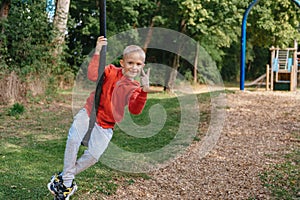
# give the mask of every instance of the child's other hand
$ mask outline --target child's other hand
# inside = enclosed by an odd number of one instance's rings
[[[149,81],[150,73],[150,67],[147,71],[147,73],[145,73],[143,69],[141,71],[140,82],[144,92],[149,92],[150,90],[150,85]]]
[[[103,36],[99,36],[97,40],[97,42],[95,50],[95,54],[98,54],[99,55],[103,45],[107,45],[107,39]]]

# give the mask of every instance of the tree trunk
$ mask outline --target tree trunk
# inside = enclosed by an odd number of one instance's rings
[[[148,49],[149,44],[151,41],[153,33],[154,21],[155,21],[154,18],[156,17],[152,17],[149,30],[147,36],[146,40],[144,44],[143,49],[145,52],[146,53],[147,51],[147,47]],[[156,5],[157,5],[157,8],[155,12],[156,14],[159,11],[160,5],[161,4],[159,0]]]
[[[0,21],[1,21],[7,18],[8,17],[10,2],[10,0],[2,0],[1,6],[0,9]],[[1,33],[5,32],[4,31],[4,27],[2,27]],[[1,44],[1,39],[0,42]]]
[[[197,84],[197,76],[198,72],[197,74],[198,70],[198,67],[197,69],[198,64],[198,60],[199,50],[199,46],[197,43],[196,48],[196,53],[194,63],[194,82],[193,80],[194,84]]]
[[[146,54],[150,41],[151,43],[151,39],[153,34],[153,29],[154,23],[152,19],[150,26],[149,31],[148,31],[146,40],[144,44],[143,49],[145,52]]]
[[[178,37],[178,41],[182,41],[183,42],[178,44],[177,49],[177,53],[174,57],[172,65],[172,69],[166,71],[166,76],[165,82],[164,91],[171,92],[174,87],[175,83],[174,85],[177,75],[177,71],[180,65],[180,53],[182,44],[185,41],[183,41],[179,38]],[[185,20],[181,20],[179,31],[182,33],[184,33],[186,28]]]
[[[168,78],[166,82],[164,87],[164,91],[168,92],[172,92],[172,89],[174,89],[175,82],[177,75],[177,71],[179,67],[180,56],[177,54],[176,54],[173,59],[173,61],[172,68],[168,70],[168,76],[167,76]]]
[[[69,12],[70,0],[58,0],[57,5],[56,13],[54,19],[54,28],[56,31],[56,36],[53,42],[56,47],[54,53],[55,58],[56,56],[61,54],[63,50],[63,46],[65,42],[65,36],[67,29],[68,16]]]
[[[10,2],[10,0],[2,0],[1,6],[0,9],[0,21],[1,21],[7,18],[8,17]],[[4,34],[5,28],[4,30],[4,26],[3,25],[0,31],[1,31],[0,33]],[[1,47],[3,42],[2,41],[0,37],[0,47]],[[0,57],[1,61],[3,59],[0,53]]]
[[[7,18],[9,10],[10,0],[3,0],[1,4],[0,13],[0,20],[4,19],[2,18]]]
[[[11,104],[17,101],[20,101],[25,95],[27,90],[25,85],[14,71],[13,70],[10,74],[0,75],[0,103],[3,104]]]
[[[2,18],[7,18],[9,10],[10,0],[3,0],[1,4],[0,13],[0,20],[4,19]]]

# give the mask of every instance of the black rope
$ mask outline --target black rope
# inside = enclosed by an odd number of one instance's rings
[[[82,145],[87,146],[90,138],[90,136],[96,122],[97,114],[98,109],[100,100],[101,98],[102,86],[104,79],[104,70],[106,63],[106,45],[103,45],[100,54],[100,58],[98,72],[98,76],[96,89],[95,94],[94,101],[91,112],[89,122],[89,127],[82,141]],[[100,0],[100,36],[104,36],[106,39],[106,0]]]

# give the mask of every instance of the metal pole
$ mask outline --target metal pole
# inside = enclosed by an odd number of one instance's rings
[[[259,0],[254,0],[249,6],[245,12],[243,17],[241,35],[241,50],[240,67],[240,90],[244,90],[245,78],[245,74],[246,52],[246,27],[247,17],[249,13],[253,6],[257,4]]]
[[[244,90],[245,79],[246,59],[246,27],[247,17],[249,13],[253,7],[253,6],[257,4],[259,0],[254,0],[249,6],[245,12],[243,18],[242,24],[241,39],[241,50],[240,67],[240,90]],[[298,0],[292,0],[299,8],[300,6],[300,1]]]
[[[300,1],[298,0],[291,0],[297,5],[300,9]]]

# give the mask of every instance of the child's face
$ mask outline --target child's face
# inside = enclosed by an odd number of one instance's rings
[[[121,61],[120,59],[120,63],[123,69],[123,75],[131,79],[135,78],[136,76],[140,74],[141,71],[145,64],[144,63],[144,59],[139,53],[135,52],[130,54],[129,54],[124,58]]]

